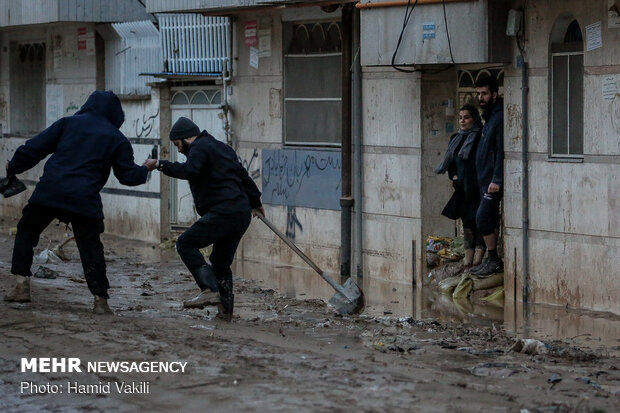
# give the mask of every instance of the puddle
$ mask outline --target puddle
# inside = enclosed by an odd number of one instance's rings
[[[430,287],[425,287],[421,290],[409,285],[390,282],[365,277],[363,284],[365,303],[364,314],[371,316],[385,316],[398,318],[411,317],[417,320],[432,319],[443,322],[471,324],[477,326],[501,326],[523,338],[534,338],[545,341],[562,340],[572,343],[576,346],[594,349],[603,348],[611,355],[620,355],[620,317],[609,313],[599,313],[582,310],[569,310],[562,308],[540,305],[527,305],[527,311],[523,312],[523,304],[508,300],[500,307],[475,299],[467,299],[455,300]],[[259,286],[276,290],[280,294],[301,299],[318,299],[326,301],[334,294],[334,290],[311,269],[288,266],[273,266],[261,263],[247,262],[238,263],[236,273],[246,278],[256,280]],[[336,282],[340,278],[332,275]]]

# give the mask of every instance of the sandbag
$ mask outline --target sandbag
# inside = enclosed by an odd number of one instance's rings
[[[439,288],[443,294],[451,295],[456,286],[460,283],[461,279],[461,276],[455,276],[453,277],[449,277],[442,280],[438,283]]]

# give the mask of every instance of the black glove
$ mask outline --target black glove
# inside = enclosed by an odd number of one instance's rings
[[[0,179],[0,193],[6,198],[13,196],[22,192],[26,190],[26,187],[24,183],[18,179],[15,175],[12,175],[7,177]]]

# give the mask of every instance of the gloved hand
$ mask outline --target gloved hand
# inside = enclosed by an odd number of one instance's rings
[[[15,175],[11,175],[4,178],[0,179],[0,193],[6,198],[13,196],[22,192],[26,190],[26,187],[24,183],[18,179]]]

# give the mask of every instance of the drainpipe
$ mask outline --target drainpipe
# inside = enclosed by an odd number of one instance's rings
[[[522,262],[523,284],[523,303],[527,303],[529,299],[529,241],[528,237],[529,223],[529,190],[528,151],[529,128],[528,115],[528,95],[529,91],[528,78],[528,67],[523,56],[521,56],[522,64]]]
[[[362,174],[362,87],[361,76],[360,47],[360,12],[357,8],[353,14],[353,30],[352,49],[355,54],[353,61],[353,134],[355,178],[354,197],[356,210],[355,219],[355,240],[354,245],[356,266],[358,283],[362,286],[363,272],[363,238],[362,229],[363,215],[362,192],[363,177]]]
[[[351,155],[351,75],[350,69],[351,63],[351,28],[352,5],[348,4],[342,8],[342,57],[341,82],[342,102],[341,135],[341,155],[342,159],[341,166],[341,196],[340,200],[341,212],[341,276],[343,280],[351,276],[351,221],[353,201],[351,190],[351,166],[352,162]]]

